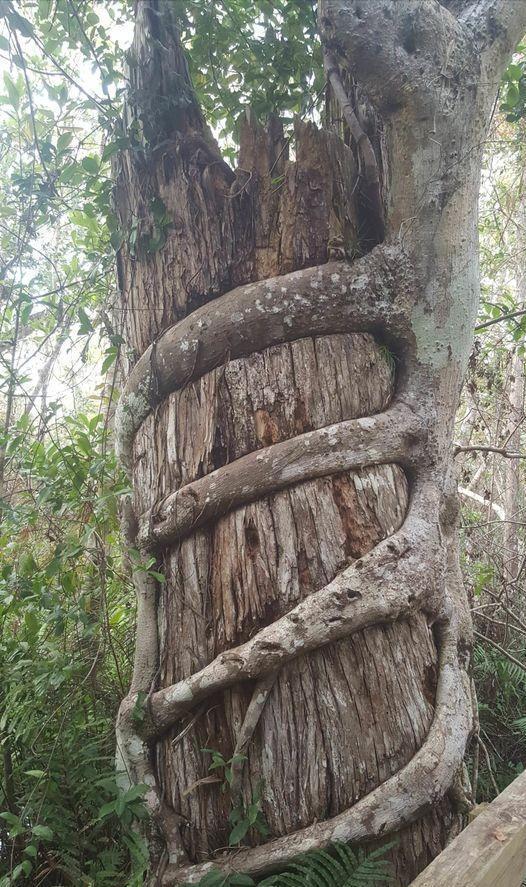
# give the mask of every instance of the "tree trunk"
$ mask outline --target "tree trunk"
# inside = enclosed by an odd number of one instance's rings
[[[146,783],[152,819],[152,884],[196,883],[212,866],[259,875],[282,867],[298,853],[339,840],[363,842],[398,830],[399,845],[393,855],[398,884],[408,884],[461,826],[457,780],[473,721],[469,679],[470,621],[458,564],[455,485],[450,466],[452,429],[478,302],[477,205],[481,145],[502,66],[526,22],[526,11],[506,2],[477,3],[334,0],[320,3],[320,24],[328,79],[348,125],[350,147],[335,133],[296,123],[294,161],[289,160],[281,126],[274,118],[263,128],[248,114],[242,127],[238,170],[231,172],[206,128],[191,88],[169,2],[144,0],[139,6],[131,63],[127,128],[138,142],[119,159],[115,200],[127,241],[118,253],[123,319],[133,366],[120,402],[116,426],[120,455],[133,481],[133,503],[126,509],[125,528],[130,544],[157,558],[164,582],[137,567],[138,640],[132,689],[121,707],[117,734],[121,766],[133,781]],[[261,780],[268,838],[251,829],[241,850],[226,853],[231,806],[249,805]],[[211,779],[208,747],[228,758],[242,750],[248,759],[234,762],[229,791]],[[357,84],[346,97],[351,74]]]

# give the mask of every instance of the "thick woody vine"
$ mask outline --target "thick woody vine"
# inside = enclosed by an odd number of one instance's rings
[[[136,579],[140,621],[132,692],[122,704],[119,720],[119,743],[124,762],[134,779],[150,785],[147,803],[158,817],[162,806],[151,767],[149,746],[157,737],[212,694],[243,680],[257,683],[238,747],[248,743],[278,668],[295,657],[375,624],[391,622],[421,610],[440,627],[441,661],[435,716],[427,741],[409,765],[345,813],[264,846],[235,852],[231,860],[237,871],[263,872],[285,863],[299,852],[337,840],[359,840],[399,828],[450,787],[451,772],[459,769],[472,723],[468,713],[469,683],[457,655],[459,629],[448,596],[450,572],[440,513],[444,498],[444,479],[430,455],[430,428],[419,410],[427,382],[416,361],[414,336],[409,321],[415,296],[411,264],[399,249],[383,245],[355,264],[333,263],[242,287],[207,305],[167,331],[155,345],[145,353],[132,372],[119,406],[118,443],[122,463],[129,464],[134,435],[149,412],[170,392],[189,383],[222,362],[226,353],[232,358],[307,335],[362,330],[373,332],[393,349],[399,360],[398,383],[393,401],[383,413],[326,427],[256,451],[178,490],[137,518],[134,540],[144,553],[172,543],[228,510],[295,483],[344,470],[395,462],[405,469],[411,482],[410,507],[401,529],[335,577],[333,581],[245,643],[221,655],[188,679],[154,692],[157,651],[155,582],[144,574]],[[176,827],[167,836],[173,878],[196,883],[213,864],[186,866]],[[137,724],[136,708],[142,692],[145,702],[142,720]],[[219,864],[229,866],[230,859],[221,857]],[[414,774],[418,773],[418,792],[414,787]],[[233,315],[244,320],[234,324]]]
[[[408,42],[403,32],[412,4],[368,0],[366,17],[361,3],[350,0],[325,0],[320,5],[326,72],[349,126],[377,215],[382,207],[373,146],[363,133],[342,87],[334,54],[353,55],[359,76],[379,109],[392,116],[402,109],[394,127],[429,146],[430,162],[408,159],[403,137],[392,138],[394,174],[383,242],[354,263],[334,262],[238,287],[195,311],[165,331],[144,353],[131,372],[120,401],[116,421],[117,446],[122,463],[131,470],[134,438],[143,421],[167,397],[229,360],[306,337],[365,331],[389,348],[398,360],[395,394],[384,412],[318,429],[249,454],[177,490],[136,516],[129,506],[125,523],[128,542],[148,557],[235,508],[306,480],[376,465],[397,463],[406,473],[410,493],[407,514],[399,530],[340,572],[332,581],[244,643],[221,654],[196,673],[174,685],[158,689],[157,581],[145,570],[135,569],[138,610],[137,644],[132,685],[120,708],[117,733],[121,770],[131,781],[147,784],[146,802],[167,847],[156,878],[160,884],[197,883],[213,867],[258,875],[281,868],[300,853],[338,841],[363,841],[401,828],[450,790],[475,723],[468,672],[471,631],[458,560],[456,492],[452,469],[452,408],[459,392],[473,326],[477,297],[476,258],[467,261],[452,232],[444,229],[445,210],[467,233],[464,250],[472,249],[481,141],[500,67],[526,25],[526,11],[508,0],[488,0],[485,9],[479,3],[422,1]],[[253,694],[234,752],[247,748],[280,668],[295,658],[371,626],[408,618],[420,611],[434,628],[440,658],[433,722],[421,748],[404,768],[338,816],[259,846],[228,851],[205,863],[189,864],[182,842],[178,816],[165,803],[154,774],[152,749],[159,736],[189,715],[213,694],[242,682],[252,682]],[[462,106],[467,120],[459,116],[461,72],[471,104]],[[461,144],[463,153],[451,160],[440,140]],[[439,268],[446,267],[453,296],[438,278]],[[375,74],[368,63],[374,46]],[[454,164],[463,174],[451,176]],[[436,93],[429,86],[439,77]]]

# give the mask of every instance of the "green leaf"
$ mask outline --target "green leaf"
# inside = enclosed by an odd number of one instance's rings
[[[15,10],[9,9],[7,17],[11,26],[19,32],[22,36],[30,38],[34,36],[34,29],[31,23],[24,17]]]
[[[247,807],[246,814],[250,825],[254,824],[260,812],[259,804],[252,804]]]
[[[150,204],[150,209],[152,213],[154,219],[158,222],[165,218],[166,214],[166,207],[164,203],[161,198],[155,197]]]
[[[12,883],[18,880],[18,878],[25,874],[25,872],[22,864],[18,864],[12,871],[9,882],[7,883]]]
[[[48,578],[58,575],[61,571],[63,564],[62,558],[59,556],[54,556],[51,560],[46,566],[45,573]]]
[[[26,775],[30,776],[34,778],[40,779],[46,775],[45,771],[36,769],[34,770],[30,770],[24,771]]]
[[[92,156],[85,156],[82,161],[82,167],[89,173],[95,175],[99,172],[99,162],[97,158]]]
[[[24,616],[24,622],[29,636],[32,640],[36,635],[40,628],[40,624],[39,620],[33,610],[28,610]]]
[[[124,802],[127,803],[143,797],[148,790],[148,785],[141,783],[133,786],[129,789],[121,796]]]
[[[61,134],[60,134],[57,140],[57,153],[63,153],[66,149],[71,143],[73,139],[73,132],[66,132]]]
[[[145,711],[145,703],[147,698],[147,694],[143,691],[139,691],[131,713],[132,719],[134,721],[137,723],[142,723],[144,720],[146,712]]]
[[[389,864],[384,855],[395,845],[387,844],[370,853],[360,850],[355,853],[350,846],[336,843],[327,850],[316,850],[301,857],[296,861],[291,863],[285,872],[267,878],[260,882],[259,887],[303,887],[308,884],[312,887],[362,887],[384,883],[389,883],[393,880],[387,871]]]
[[[48,827],[44,825],[36,825],[32,827],[32,832],[35,836],[40,838],[45,841],[50,841],[53,839],[54,835],[53,831]]]
[[[4,83],[8,94],[9,101],[14,108],[18,109],[20,102],[21,95],[16,84],[6,71],[3,76]]]
[[[237,753],[239,754],[234,754],[230,759],[228,763],[233,764],[242,763],[248,760],[246,755]]]
[[[238,844],[245,836],[250,828],[250,823],[248,819],[243,819],[234,827],[230,833],[229,838],[229,845],[234,846]]]
[[[109,159],[121,150],[124,145],[122,144],[123,140],[118,139],[107,143],[102,153],[102,160],[105,161]]]
[[[120,249],[124,241],[124,236],[122,232],[118,229],[111,232],[110,238],[110,242],[112,246],[116,252]]]
[[[116,801],[111,801],[101,806],[98,812],[97,820],[101,820],[105,818],[110,815],[114,814],[116,809]]]
[[[166,577],[161,573],[156,571],[150,570],[149,575],[157,581],[162,584],[166,581]]]
[[[76,438],[76,443],[78,448],[84,455],[89,456],[93,456],[93,450],[91,442],[88,436],[84,433],[79,433]]]
[[[0,812],[0,818],[4,819],[7,822],[9,826],[16,827],[22,827],[21,821],[20,821],[19,817],[12,813],[8,811]]]
[[[81,335],[86,335],[94,330],[93,326],[84,308],[80,307],[78,310],[78,318],[80,322],[80,331],[79,331]]]
[[[20,322],[23,326],[27,325],[31,315],[33,307],[31,303],[25,303],[22,308],[20,312]]]
[[[507,109],[515,107],[518,103],[520,99],[520,95],[518,87],[515,84],[511,83],[508,88],[506,95],[506,105]]]
[[[505,75],[506,79],[510,81],[519,81],[523,74],[523,70],[521,65],[515,64],[510,64],[507,69]]]
[[[106,356],[102,364],[101,370],[102,374],[106,373],[113,364],[114,364],[118,354],[118,348],[112,347],[105,352]]]

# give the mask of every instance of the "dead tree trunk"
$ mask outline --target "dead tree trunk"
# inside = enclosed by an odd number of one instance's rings
[[[395,860],[399,884],[407,884],[461,825],[454,789],[473,721],[468,673],[471,629],[458,563],[456,489],[451,469],[451,435],[478,302],[477,205],[482,144],[504,61],[526,26],[526,5],[504,0],[321,0],[319,19],[328,79],[350,133],[348,147],[338,134],[297,123],[294,162],[289,160],[280,124],[244,120],[238,171],[224,163],[195,102],[169,1],[139,2],[131,65],[127,127],[137,143],[120,157],[115,198],[127,241],[118,254],[124,326],[133,361],[115,420],[120,453],[135,488],[124,524],[130,544],[158,560],[164,583],[137,568],[138,634],[133,684],[120,710],[117,734],[121,766],[131,780],[149,784],[153,884],[196,883],[213,866],[259,875],[279,868],[300,852],[338,840],[362,842],[400,831]],[[271,832],[267,840],[250,831],[243,848],[225,852],[231,803],[248,805],[260,779],[264,786],[263,814]],[[242,749],[248,760],[234,767],[231,792],[210,781],[205,746],[230,756]]]

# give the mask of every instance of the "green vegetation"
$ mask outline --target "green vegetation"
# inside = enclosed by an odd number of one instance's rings
[[[356,852],[346,845],[335,843],[327,850],[313,851],[290,864],[285,872],[258,881],[259,887],[379,887],[379,885],[393,883],[385,855],[395,844],[388,844],[369,852],[359,848]],[[200,881],[199,887],[255,887],[256,882],[248,876],[240,874],[225,875],[218,871],[212,871]]]

